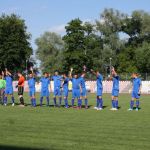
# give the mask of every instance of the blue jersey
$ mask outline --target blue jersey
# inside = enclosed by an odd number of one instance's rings
[[[139,92],[139,91],[141,84],[141,79],[139,78],[134,78],[133,81],[133,91],[135,92]]]
[[[54,87],[61,87],[61,83],[62,77],[58,75],[57,76],[53,76],[52,79],[54,82]]]
[[[113,79],[113,90],[119,90],[119,80],[120,80],[119,76],[114,76]]]
[[[35,78],[30,78],[28,81],[28,85],[30,89],[34,89],[35,87],[35,81],[36,83]]]
[[[50,79],[48,78],[42,77],[40,80],[40,81],[42,84],[41,88],[42,86],[42,89],[48,89],[48,87],[50,83]]]
[[[97,88],[98,88],[102,89],[103,87],[102,83],[103,77],[100,73],[97,77]]]
[[[69,78],[65,78],[63,85],[63,87],[64,89],[68,89],[69,82]]]
[[[80,82],[81,88],[86,88],[85,81],[86,80],[82,77],[79,78]]]
[[[6,88],[10,88],[9,87],[11,88],[13,83],[13,77],[11,76],[7,76],[5,77],[6,83]]]
[[[80,79],[78,78],[72,78],[71,82],[72,80],[72,89],[80,89]]]

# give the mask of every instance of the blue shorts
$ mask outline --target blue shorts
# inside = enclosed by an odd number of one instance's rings
[[[119,94],[119,90],[113,89],[112,92],[112,96],[118,97]]]
[[[87,94],[86,88],[82,88],[81,96],[86,96]]]
[[[9,87],[5,89],[5,94],[11,95],[12,93],[13,95],[13,87]]]
[[[29,89],[29,95],[30,97],[35,96],[35,89]]]
[[[79,98],[80,96],[80,89],[72,89],[72,98]]]
[[[47,97],[50,96],[50,93],[48,89],[41,89],[41,95],[42,97],[45,96]]]
[[[68,89],[64,89],[63,92],[64,97],[68,97],[68,91],[69,93]]]
[[[54,96],[61,96],[62,95],[61,88],[59,87],[54,87]]]
[[[97,96],[102,96],[103,89],[101,88],[97,88]]]
[[[140,97],[139,93],[136,91],[132,91],[132,98],[139,99]]]

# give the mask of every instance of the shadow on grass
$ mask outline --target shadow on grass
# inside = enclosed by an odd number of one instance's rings
[[[0,150],[57,150],[53,148],[47,148],[49,149],[43,148],[38,148],[24,147],[10,146],[4,145],[0,145]]]

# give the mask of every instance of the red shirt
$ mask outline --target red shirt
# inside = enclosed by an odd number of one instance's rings
[[[24,76],[20,76],[22,77],[19,77],[18,84],[18,86],[22,86],[23,88],[25,81],[25,80]]]

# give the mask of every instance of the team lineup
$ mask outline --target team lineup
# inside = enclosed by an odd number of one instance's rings
[[[85,109],[89,109],[88,103],[88,99],[87,94],[85,77],[86,75],[86,69],[79,75],[76,73],[72,74],[73,70],[72,67],[70,71],[69,70],[69,75],[65,74],[59,75],[59,71],[55,71],[54,75],[52,76],[48,74],[50,73],[44,72],[43,74],[43,78],[42,76],[40,80],[41,84],[40,102],[40,106],[42,106],[44,98],[46,98],[47,104],[47,106],[50,106],[50,94],[52,91],[51,81],[55,82],[54,83],[53,99],[53,103],[54,107],[60,107],[62,104],[62,95],[63,97],[64,103],[64,107],[67,108],[71,107],[74,108],[81,109],[82,107],[82,103],[84,100],[84,105]],[[0,93],[1,103],[5,106],[7,106],[8,96],[10,96],[12,101],[12,106],[16,105],[15,104],[15,100],[13,94],[13,76],[6,68],[0,75]],[[139,102],[141,90],[141,79],[139,78],[137,73],[132,73],[132,92],[130,104],[129,111],[132,111],[134,107],[134,102],[136,105],[136,109],[134,110],[138,111],[140,102]],[[113,67],[111,69],[111,75],[110,77],[113,83],[112,90],[111,103],[112,101],[112,108],[109,110],[116,111],[117,111],[119,107],[118,103],[119,89],[119,83],[120,79],[117,73]],[[103,110],[103,97],[102,99],[103,91],[103,83],[102,85],[103,78],[102,73],[101,75],[99,71],[95,71],[91,69],[91,73],[96,76],[97,80],[96,79],[97,85],[96,106],[95,105],[94,109],[99,110]],[[35,85],[36,81],[34,73],[32,69],[29,74],[28,84],[29,88],[29,94],[31,102],[31,106],[34,107],[38,106],[37,105],[36,94],[36,90]],[[17,74],[19,78],[18,81],[18,85],[16,86],[18,89],[18,95],[20,102],[20,106],[23,107],[25,106],[23,95],[25,79],[22,73],[18,72]],[[69,87],[68,89],[69,83],[70,80],[72,83],[72,95],[71,104],[69,105],[68,101]],[[74,105],[76,99],[77,100],[77,104],[76,108]],[[57,100],[58,97],[58,102]]]

